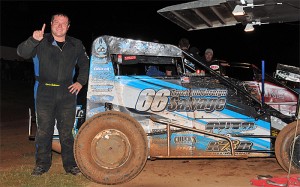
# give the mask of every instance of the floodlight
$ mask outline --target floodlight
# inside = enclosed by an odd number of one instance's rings
[[[244,31],[246,32],[250,32],[254,30],[253,24],[252,23],[248,23],[245,28]]]
[[[245,15],[245,13],[243,9],[243,6],[239,5],[236,5],[233,11],[232,10],[232,14],[235,16],[238,16]]]

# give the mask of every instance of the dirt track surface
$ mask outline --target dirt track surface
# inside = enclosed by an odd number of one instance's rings
[[[119,187],[180,187],[184,186],[189,187],[203,186],[208,187],[251,187],[250,180],[257,177],[257,175],[262,175],[281,176],[287,174],[278,164],[275,158],[250,158],[245,160],[229,159],[178,159],[147,161],[146,165],[142,172],[134,179],[124,184],[114,186]],[[0,172],[10,171],[25,166],[34,167],[34,142],[28,140],[28,108],[33,106],[32,94],[33,90],[31,85],[27,83],[8,82],[1,84],[1,139],[0,162]],[[49,172],[63,173],[60,155],[55,153],[54,155],[52,167]],[[87,186],[91,187],[106,186],[87,181]]]

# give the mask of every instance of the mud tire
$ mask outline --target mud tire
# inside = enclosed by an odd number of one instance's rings
[[[147,138],[144,130],[141,126],[135,119],[128,115],[117,111],[108,111],[96,115],[84,123],[79,130],[75,139],[74,148],[75,159],[81,171],[88,179],[101,184],[118,184],[126,182],[136,177],[141,172],[145,165],[147,159],[148,153]]]
[[[298,128],[297,125],[297,121],[295,121],[289,124],[282,129],[278,135],[276,139],[275,146],[275,152],[276,158],[278,162],[283,169],[288,172],[289,170],[291,158],[293,142],[294,141],[296,126],[297,128],[296,137],[296,141],[294,147],[292,162],[291,167],[291,173],[300,173],[300,123],[299,119],[298,121]]]

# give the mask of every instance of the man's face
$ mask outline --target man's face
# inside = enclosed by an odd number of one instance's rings
[[[56,37],[65,37],[67,32],[69,28],[69,21],[67,17],[63,16],[56,15],[51,23],[51,30],[52,34]]]
[[[206,51],[205,56],[206,61],[210,62],[212,60],[213,54],[211,52],[207,52]]]

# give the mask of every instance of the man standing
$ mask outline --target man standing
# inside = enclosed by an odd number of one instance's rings
[[[186,56],[183,52],[182,55],[184,59],[183,61],[184,63],[186,68],[185,69],[186,73],[193,73],[195,72],[197,67],[196,66],[195,64],[188,59],[187,54]],[[191,56],[195,56],[189,51],[190,47],[190,44],[188,39],[186,38],[181,38],[179,41],[178,46],[180,49],[186,53],[190,54]],[[178,71],[181,72],[181,70]]]
[[[230,66],[226,61],[222,60],[218,60],[214,58],[213,57],[213,50],[211,48],[207,48],[205,51],[204,58],[207,65],[208,66],[215,71],[219,73],[221,73],[221,75],[225,75],[226,73],[224,66]]]
[[[44,33],[46,25],[44,23],[41,30],[34,31],[32,36],[18,46],[17,51],[18,55],[24,58],[33,58],[36,80],[34,90],[34,95],[37,120],[36,149],[36,165],[31,175],[36,176],[41,175],[49,170],[51,166],[52,150],[52,137],[56,120],[62,149],[61,153],[63,165],[66,172],[75,175],[81,174],[74,158],[73,147],[74,139],[72,134],[72,130],[75,119],[76,101],[77,94],[86,83],[88,78],[89,64],[89,60],[84,47],[81,41],[73,37],[67,36],[67,32],[70,26],[70,20],[68,16],[59,12],[51,17],[51,33]],[[79,68],[79,73],[75,84],[73,81],[76,64]]]

